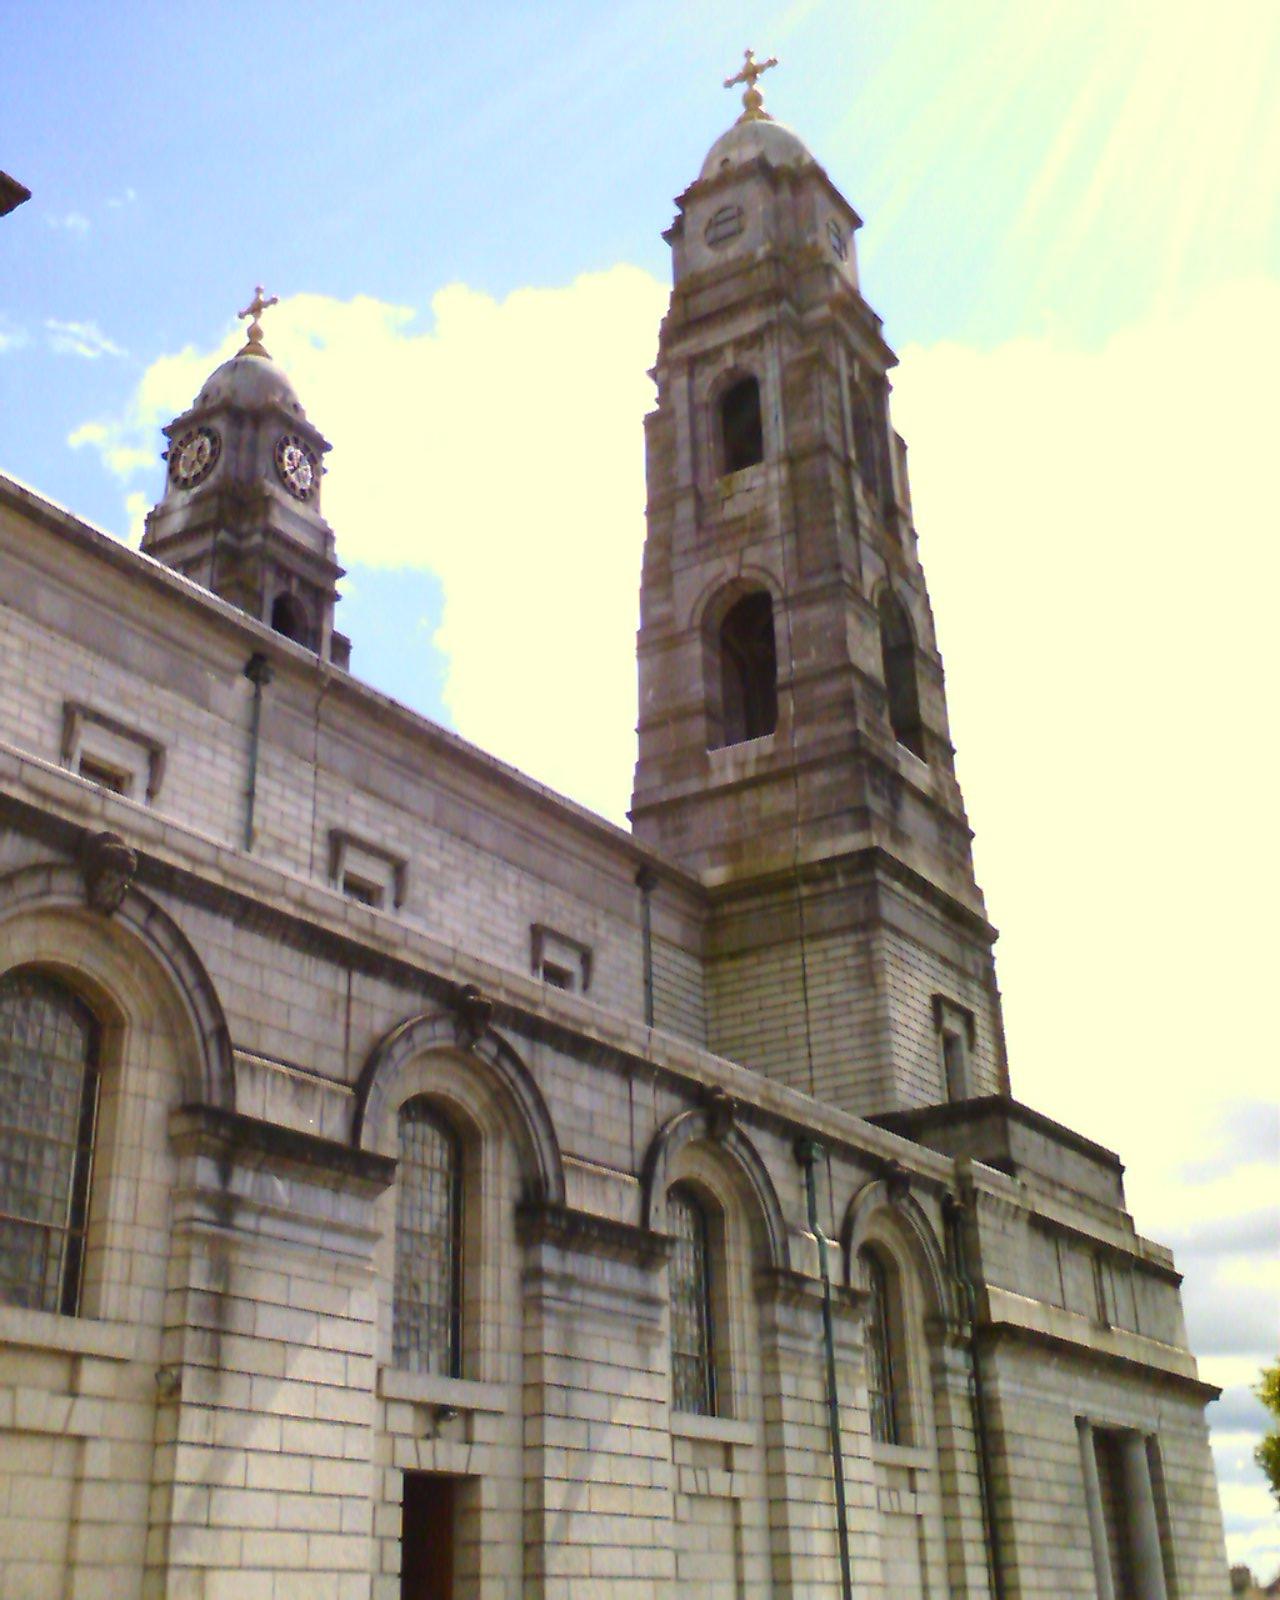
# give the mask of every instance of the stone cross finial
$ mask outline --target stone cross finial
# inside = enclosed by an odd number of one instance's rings
[[[265,298],[262,284],[255,287],[255,294],[249,305],[238,313],[240,319],[251,318],[247,334],[247,342],[241,354],[267,355],[263,342],[263,331],[260,320],[261,315],[265,310],[278,303],[278,297],[273,295]]]
[[[724,87],[729,88],[741,83],[746,86],[743,97],[744,110],[738,120],[772,120],[769,113],[763,109],[763,97],[757,86],[757,81],[764,72],[778,65],[777,59],[772,57],[762,62],[755,61],[753,49],[749,46],[744,53],[744,64],[738,72],[724,82]]]

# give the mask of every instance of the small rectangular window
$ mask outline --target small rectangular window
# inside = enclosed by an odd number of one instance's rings
[[[125,770],[94,759],[86,754],[81,754],[79,762],[79,775],[88,781],[117,794],[128,797],[132,790],[132,774]]]
[[[939,1045],[942,1094],[948,1102],[955,1102],[970,1098],[974,1092],[972,1080],[972,1055],[975,1037],[974,1014],[945,996],[936,994],[933,998],[935,1029]]]
[[[165,747],[152,736],[80,701],[64,701],[61,757],[63,765],[86,780],[123,797],[148,802],[153,801],[159,793],[165,766]]]
[[[348,871],[342,878],[342,891],[348,898],[376,909],[382,907],[384,891],[381,886]]]
[[[406,860],[381,846],[360,838],[344,829],[330,829],[330,880],[348,898],[375,909],[400,908],[406,899],[408,865]]]
[[[551,987],[572,993],[584,993],[589,989],[592,967],[592,952],[589,946],[544,924],[534,924],[531,928],[531,969],[535,975]]]

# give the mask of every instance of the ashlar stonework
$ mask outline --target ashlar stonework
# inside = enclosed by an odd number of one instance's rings
[[[893,355],[858,285],[854,211],[797,136],[749,106],[679,200],[648,440],[649,520],[641,596],[639,753],[631,833],[602,821],[359,683],[335,626],[336,540],[320,512],[324,440],[254,335],[169,429],[168,481],[138,555],[8,479],[0,482],[0,1591],[7,1600],[605,1600],[884,1597],[1212,1600],[1229,1586],[1204,1407],[1170,1252],[1135,1232],[1117,1157],[1012,1098],[988,925],[948,735],[945,685],[889,396]]]

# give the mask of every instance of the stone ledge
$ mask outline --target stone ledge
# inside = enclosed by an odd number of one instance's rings
[[[1126,1330],[1097,1325],[1083,1316],[1002,1289],[988,1287],[980,1292],[985,1315],[975,1331],[984,1344],[1006,1337],[1048,1345],[1086,1360],[1118,1365],[1158,1381],[1172,1382],[1193,1392],[1203,1400],[1219,1398],[1222,1390],[1198,1378],[1196,1361],[1190,1352]]]
[[[670,1417],[670,1431],[673,1437],[716,1442],[733,1445],[752,1445],[757,1441],[758,1431],[756,1423],[734,1418],[684,1413],[672,1410]]]
[[[550,1243],[561,1247],[613,1258],[634,1260],[643,1266],[655,1267],[665,1262],[671,1252],[672,1242],[668,1236],[642,1227],[561,1205],[537,1201],[524,1201],[517,1207],[517,1231],[522,1244]]]
[[[392,1157],[357,1149],[324,1137],[212,1106],[188,1104],[175,1110],[170,1117],[170,1134],[176,1146],[231,1156],[243,1165],[257,1167],[287,1166],[304,1169],[314,1177],[323,1177],[370,1196],[383,1192],[394,1179],[396,1163]]]
[[[115,1323],[9,1306],[0,1306],[0,1346],[27,1348],[119,1361],[139,1360],[139,1328],[131,1323]]]
[[[499,1414],[509,1410],[506,1395],[501,1385],[408,1370],[380,1365],[377,1377],[378,1398],[424,1405]]]

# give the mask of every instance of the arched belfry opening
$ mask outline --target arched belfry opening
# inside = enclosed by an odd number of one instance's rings
[[[881,654],[889,717],[895,739],[922,760],[926,759],[918,689],[915,642],[909,618],[903,604],[887,587],[879,595],[878,608]]]
[[[760,463],[764,457],[763,431],[759,382],[755,377],[748,375],[739,379],[724,391],[719,403],[719,418],[723,475],[731,474]]]
[[[712,744],[731,745],[773,734],[777,724],[777,658],[772,598],[765,590],[757,590],[743,596],[725,614],[718,632],[718,659],[721,719],[720,736]]]
[[[287,592],[276,594],[272,604],[270,624],[274,631],[308,649],[314,648],[311,626],[305,605],[297,596]]]

